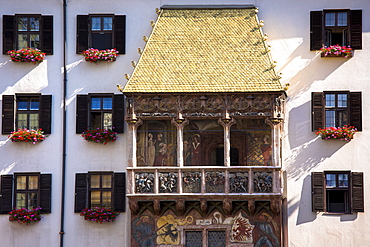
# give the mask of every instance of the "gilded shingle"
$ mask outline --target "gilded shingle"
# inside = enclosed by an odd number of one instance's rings
[[[271,60],[266,48],[256,14],[255,9],[247,8],[237,9],[163,9],[160,14],[139,61],[131,77],[124,88],[123,93],[139,93],[202,92],[261,92],[284,91],[273,68]]]

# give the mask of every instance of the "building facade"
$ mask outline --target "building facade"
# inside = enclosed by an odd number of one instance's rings
[[[366,0],[346,1],[301,1],[298,5],[285,0],[277,1],[144,0],[136,1],[109,0],[104,3],[82,0],[39,1],[31,5],[15,0],[1,4],[1,43],[0,73],[1,111],[0,160],[1,186],[0,209],[1,240],[4,246],[219,246],[323,246],[323,241],[339,246],[360,246],[369,241],[364,233],[367,223],[367,138],[368,95],[369,19],[370,4]],[[96,207],[112,208],[120,213],[114,222],[95,223],[79,215],[85,208],[92,209]],[[9,213],[12,209],[41,207],[41,221],[27,225],[9,221]],[[47,54],[42,62],[13,62],[7,51],[36,47]],[[42,129],[47,136],[41,143],[23,143],[20,137],[9,138],[10,133],[20,128]],[[90,143],[82,137],[87,130],[112,129],[116,134],[103,145],[90,136]],[[119,57],[111,55],[116,51],[108,51],[107,61],[89,62],[82,53],[90,48],[102,50],[116,48]],[[320,47],[345,46],[352,49],[340,53],[320,52]],[[320,128],[354,126],[337,130],[330,135],[316,133]]]

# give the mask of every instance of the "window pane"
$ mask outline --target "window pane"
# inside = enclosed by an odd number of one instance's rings
[[[18,47],[16,48],[20,49],[27,48],[28,46],[27,38],[27,34],[18,34]]]
[[[19,99],[18,102],[18,110],[28,110],[28,99]]]
[[[39,100],[37,99],[31,99],[30,102],[30,110],[39,110]]]
[[[338,126],[336,127],[341,127],[348,124],[348,122],[347,111],[338,111]]]
[[[188,247],[202,247],[202,232],[200,231],[186,231],[185,234],[185,246]]]
[[[101,30],[101,18],[99,17],[92,17],[92,25],[91,30]]]
[[[28,128],[27,123],[27,114],[18,114],[17,117],[17,129],[24,128]]]
[[[112,30],[112,17],[103,17],[103,22],[104,20],[103,26],[103,30]]]
[[[28,45],[32,48],[39,48],[40,46],[39,38],[39,34],[30,34],[30,45]]]
[[[103,109],[106,110],[111,110],[112,108],[112,98],[108,97],[110,98],[103,98]]]
[[[110,175],[102,175],[102,188],[111,188],[112,176]]]
[[[334,174],[326,174],[326,187],[336,187],[336,175]]]
[[[103,191],[102,194],[102,205],[100,206],[105,207],[109,207],[110,209],[111,205],[111,191]]]
[[[19,17],[18,20],[18,31],[27,31],[28,22],[28,18],[26,17]]]
[[[348,187],[348,174],[339,174],[338,177],[339,187]]]
[[[30,31],[39,31],[39,18],[35,17],[31,17],[30,20]]]
[[[33,114],[28,115],[30,116],[30,124],[29,129],[39,129],[39,114],[37,113]]]
[[[335,111],[326,111],[326,127],[334,127],[335,125]]]
[[[94,207],[98,207],[102,206],[100,204],[100,191],[91,191],[91,205],[89,206]]]
[[[91,98],[91,110],[100,110],[101,108],[101,98]]]
[[[209,231],[208,234],[208,246],[211,247],[225,247],[226,245],[226,240],[225,231]]]
[[[347,107],[347,94],[338,94],[338,107]]]
[[[335,26],[335,13],[326,13],[325,16],[325,25],[328,26]]]
[[[29,196],[28,201],[28,209],[33,209],[33,208],[38,206],[37,203],[38,205],[37,200],[37,193],[29,193],[28,196]]]
[[[16,190],[25,190],[26,188],[26,176],[16,176]]]
[[[90,175],[90,188],[100,188],[100,175]]]
[[[104,113],[104,129],[112,129],[112,113]]]
[[[26,207],[26,193],[16,193],[16,205],[15,205],[17,209],[23,208]]]
[[[339,12],[338,15],[338,26],[347,26],[347,12]]]
[[[29,180],[28,189],[33,190],[37,190],[38,188],[38,176],[29,176]]]
[[[101,123],[101,113],[99,112],[95,112],[91,114],[91,126],[92,124],[91,128],[95,129],[98,128],[102,128]]]
[[[335,107],[335,94],[325,94],[325,107]]]

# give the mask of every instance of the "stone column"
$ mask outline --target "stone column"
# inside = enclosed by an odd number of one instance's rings
[[[281,168],[281,131],[282,121],[277,119],[271,119],[273,120],[266,119],[266,123],[270,125],[272,130],[272,165],[275,166],[280,166]]]
[[[218,123],[223,126],[224,130],[224,166],[229,167],[230,167],[231,163],[230,158],[230,152],[231,144],[230,146],[231,141],[230,130],[231,126],[236,123],[235,119],[223,119],[219,118]]]

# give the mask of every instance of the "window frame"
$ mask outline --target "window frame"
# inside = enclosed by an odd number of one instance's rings
[[[94,207],[108,207],[103,205],[103,197],[102,193],[105,192],[111,192],[110,204],[109,208],[112,208],[113,204],[113,185],[113,179],[114,173],[112,172],[88,172],[88,189],[89,193],[88,202],[88,208],[91,208],[92,200],[92,192],[97,191],[101,192],[100,193],[100,205],[98,206],[95,205]],[[110,175],[111,177],[111,184],[109,188],[103,188],[102,185],[102,176],[104,175]],[[91,180],[93,175],[99,175],[99,188],[91,188],[92,182]]]
[[[40,196],[39,198],[40,190],[40,173],[14,173],[14,207],[18,209],[19,209],[17,206],[17,194],[27,194],[27,199],[25,199],[25,205],[27,205],[23,208],[27,208],[30,209],[28,203],[29,194],[33,193],[37,193],[37,205],[40,205]],[[19,189],[17,188],[18,182],[18,180],[17,182],[18,177],[22,177],[25,176],[26,178],[26,189]],[[36,176],[38,180],[37,183],[37,189],[30,189],[29,186],[29,181],[31,176]]]

